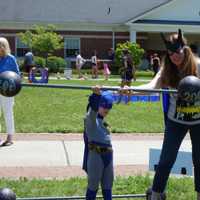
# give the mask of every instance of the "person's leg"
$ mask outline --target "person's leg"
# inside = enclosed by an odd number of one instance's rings
[[[191,126],[190,130],[190,134],[192,146],[192,156],[194,168],[194,179],[195,189],[197,192],[197,199],[200,200],[200,155],[199,157],[200,153],[200,135],[199,133],[200,129],[200,125],[193,125],[195,126]]]
[[[78,78],[81,78],[80,68],[77,68]]]
[[[107,80],[110,78],[110,74],[108,72],[107,76]]]
[[[80,66],[80,77],[83,78],[83,75],[81,69],[82,71],[82,63]]]
[[[152,193],[150,197],[150,200],[165,200],[165,197],[163,197],[162,193],[152,191]],[[148,200],[149,200],[149,199],[148,198]]]
[[[200,200],[200,193],[198,191],[197,194],[197,200]]]
[[[132,95],[130,90],[123,91],[123,89],[120,94],[120,97],[118,102],[116,103],[120,103],[123,96],[127,96],[129,98],[127,98],[125,103],[128,104],[129,103],[131,99],[131,95]],[[126,86],[130,87],[132,82],[132,80],[125,79],[127,80],[122,79],[121,84],[121,88],[124,88]]]
[[[136,81],[136,72],[135,67],[133,67],[133,71],[132,72],[133,76],[133,80]]]
[[[166,200],[166,193],[165,192],[163,193],[159,193],[152,191],[152,188],[151,187],[147,189],[146,194],[146,200]]]
[[[98,66],[96,64],[95,69],[95,78],[98,78]]]
[[[80,64],[79,73],[80,78],[84,78],[84,77],[81,70],[82,70],[82,68],[83,64]]]
[[[130,79],[126,81],[126,85],[130,87],[132,83],[132,79]]]
[[[119,95],[118,99],[116,103],[118,104],[121,103],[123,95],[123,90],[120,90],[118,91]],[[120,87],[122,88],[126,85],[126,81],[122,78]]]
[[[122,79],[121,82],[121,88],[123,88],[126,84],[126,80]]]
[[[7,138],[5,142],[1,145],[10,145],[14,142],[12,141],[13,139],[13,135],[15,131],[14,124],[14,116],[13,111],[14,101],[14,97],[3,97],[2,95],[2,105],[5,121],[7,134]]]
[[[109,164],[104,169],[102,178],[101,182],[102,192],[104,199],[105,200],[111,200],[112,198],[112,189],[114,177],[113,161],[112,159]]]
[[[32,65],[28,65],[27,68],[28,78],[30,75],[31,71],[34,66]]]
[[[163,193],[164,189],[165,189],[168,178],[172,167],[176,159],[178,151],[182,141],[186,134],[188,129],[188,127],[178,123],[176,123],[170,120],[167,120],[165,131],[164,140],[163,142],[162,149],[159,162],[157,168],[156,167],[156,172],[154,177],[152,190],[155,192],[159,193]]]
[[[78,76],[78,78],[81,78],[81,73],[79,64],[78,66],[77,64],[76,68]]]
[[[127,104],[129,104],[129,101],[130,103],[132,93],[131,90],[128,90],[127,93],[128,99],[127,100]],[[129,87],[131,87],[132,81],[132,79],[128,80],[127,79],[126,85]]]
[[[95,78],[95,66],[93,64],[92,69],[92,78]]]
[[[92,200],[96,199],[96,194],[98,190],[99,183],[100,183],[103,171],[103,168],[104,166],[100,155],[94,151],[89,151],[87,166],[88,182],[87,190],[86,195],[86,200]]]
[[[105,80],[108,80],[109,75],[108,74],[105,70],[104,73]]]

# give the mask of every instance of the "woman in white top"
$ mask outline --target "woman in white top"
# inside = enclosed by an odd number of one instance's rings
[[[79,54],[81,53],[76,52],[76,67],[78,75],[78,78],[83,78],[83,76],[81,72],[81,69],[85,62],[85,58],[84,60],[81,55]]]
[[[97,57],[96,52],[95,50],[91,58],[92,68],[92,78],[96,78],[94,79],[98,78],[98,72]]]

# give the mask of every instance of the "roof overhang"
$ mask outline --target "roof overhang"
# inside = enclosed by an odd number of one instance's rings
[[[136,21],[145,17],[150,14],[158,11],[165,6],[174,2],[175,1],[177,0],[170,0],[166,2],[156,6],[157,7],[152,8],[149,10],[145,11],[145,12],[138,15],[131,19],[126,22],[127,25],[130,25]]]
[[[101,23],[83,22],[74,22],[56,23],[52,23],[51,21],[47,22],[31,21],[27,22],[23,21],[17,21],[19,22],[13,21],[0,21],[0,29],[4,29],[9,30],[9,29],[14,30],[12,29],[18,30],[22,30],[33,29],[34,25],[43,25],[45,26],[49,24],[53,24],[56,28],[56,30],[67,31],[71,30],[78,31],[114,31],[125,32],[129,31],[129,27],[125,24],[109,24]]]
[[[189,33],[200,33],[200,21],[178,21],[160,20],[138,20],[136,21],[130,25],[131,30],[139,31],[144,32],[176,32],[178,28],[181,28],[184,32]]]

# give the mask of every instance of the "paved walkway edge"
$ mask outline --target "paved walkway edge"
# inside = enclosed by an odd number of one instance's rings
[[[36,179],[66,179],[74,177],[86,177],[86,176],[85,172],[80,168],[82,167],[75,166],[72,166],[68,167],[0,167],[0,178],[21,179],[19,178]],[[119,165],[114,167],[115,172],[115,176],[128,176],[139,175],[143,175],[148,173],[148,166],[144,165]]]

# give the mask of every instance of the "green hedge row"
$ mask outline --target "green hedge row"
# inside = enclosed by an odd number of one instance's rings
[[[59,72],[63,73],[64,72],[64,68],[66,68],[67,64],[65,60],[64,59],[60,57],[52,56],[48,57],[46,61],[46,59],[41,57],[35,56],[34,59],[35,65],[38,66],[42,67],[46,67],[48,68],[50,73],[55,73]],[[23,59],[19,59],[18,62],[18,63],[20,67],[21,71],[24,71],[24,63]]]
[[[64,73],[64,69],[67,67],[71,67],[74,69],[72,73],[76,73],[75,66],[75,62],[70,63],[64,59],[60,57],[52,56],[48,57],[46,62],[46,59],[42,57],[34,56],[34,61],[36,65],[37,66],[44,67],[48,66],[46,67],[48,68],[50,73],[58,73],[56,72]],[[136,73],[137,76],[146,77],[152,77],[152,71],[143,71],[137,70]],[[83,66],[82,71],[85,74],[91,74],[91,64],[89,63],[87,63]],[[119,75],[119,73],[118,68],[114,65],[116,64],[112,64],[110,69],[113,76],[114,75]],[[23,59],[18,59],[18,63],[21,71],[24,71]],[[102,65],[100,65],[99,73],[101,74],[103,69]]]

